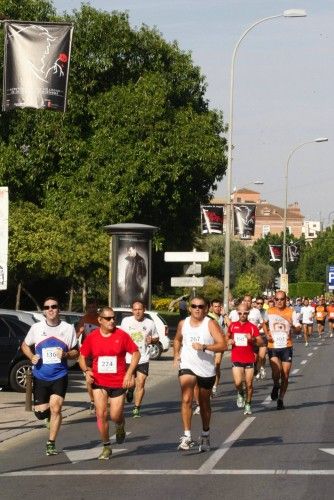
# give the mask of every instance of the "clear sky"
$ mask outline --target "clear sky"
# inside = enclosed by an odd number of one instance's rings
[[[211,107],[222,110],[224,114],[224,120],[228,123],[230,67],[234,46],[243,32],[256,21],[268,16],[280,14],[286,9],[297,8],[307,10],[307,18],[280,18],[260,24],[246,36],[239,49],[235,69],[233,155],[232,185],[240,188],[245,186],[261,192],[261,197],[279,206],[283,206],[285,196],[284,179],[285,166],[290,152],[301,143],[321,137],[328,137],[329,143],[314,143],[306,145],[292,156],[289,169],[288,202],[298,201],[305,218],[317,219],[321,218],[326,224],[329,217],[334,221],[334,97],[334,0],[93,0],[89,3],[97,9],[128,11],[131,25],[137,27],[144,23],[159,30],[167,41],[177,40],[181,49],[192,53],[194,63],[200,67],[208,82],[207,96]],[[81,0],[53,0],[59,12],[81,8]],[[217,196],[223,196],[227,193],[225,178],[218,187]],[[250,186],[253,180],[263,180],[264,186]]]

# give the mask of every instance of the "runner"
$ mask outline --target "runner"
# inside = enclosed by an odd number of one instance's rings
[[[87,302],[87,306],[85,315],[81,318],[76,328],[78,340],[81,334],[81,344],[90,333],[99,326],[98,319],[98,305],[96,299],[89,299]],[[90,404],[89,409],[90,413],[95,413],[95,408],[93,395],[93,391],[91,385],[86,377],[86,386],[87,390],[90,400]],[[87,364],[91,367],[92,360],[87,359]]]
[[[294,310],[286,307],[286,295],[284,291],[278,290],[275,295],[276,306],[268,309],[269,327],[265,322],[263,328],[268,340],[268,351],[272,372],[272,377],[274,385],[271,394],[271,400],[277,400],[277,410],[285,409],[283,401],[288,385],[289,375],[291,367],[293,355],[292,339],[291,335],[293,327],[298,331],[301,327],[300,323]]]
[[[237,392],[237,406],[244,409],[244,415],[248,415],[252,414],[251,408],[251,404],[253,392],[253,386],[255,359],[256,359],[253,348],[254,344],[261,346],[263,342],[257,327],[248,320],[249,314],[248,308],[245,304],[241,304],[238,308],[238,312],[239,320],[230,324],[228,328],[227,337],[227,343],[232,346],[231,356],[232,366],[232,372],[235,385]],[[246,398],[244,391],[244,382],[246,389]]]
[[[268,343],[263,328],[263,323],[268,321],[268,316],[266,311],[264,308],[264,298],[260,296],[256,298],[256,305],[261,315],[262,319],[262,323],[259,329],[261,337],[263,342],[261,346],[254,345],[254,352],[257,353],[257,370],[256,379],[260,379],[264,380],[266,376],[265,365],[266,361],[267,347]]]
[[[210,303],[210,308],[208,313],[208,317],[215,320],[222,329],[223,334],[224,333],[223,329],[224,325],[224,317],[226,316],[223,311],[221,301],[218,299],[213,299]],[[215,383],[212,389],[212,397],[216,396],[218,386],[220,381],[221,375],[221,364],[223,356],[223,352],[214,352],[215,369],[216,373]]]
[[[34,411],[37,418],[44,421],[49,430],[49,439],[46,444],[46,456],[58,455],[55,443],[62,421],[62,408],[68,385],[68,374],[67,359],[76,359],[78,355],[77,337],[73,326],[59,319],[59,307],[58,300],[53,297],[47,297],[44,302],[43,308],[45,319],[33,325],[28,332],[21,347],[22,351],[32,364],[34,400]],[[30,347],[34,346],[34,352]]]
[[[132,305],[132,316],[124,317],[121,324],[121,328],[129,334],[138,347],[141,355],[140,360],[135,371],[135,388],[128,388],[126,396],[127,402],[131,403],[133,401],[134,389],[135,391],[135,405],[132,411],[132,416],[135,418],[141,417],[140,409],[145,392],[145,384],[149,371],[149,344],[157,342],[160,339],[154,322],[149,318],[145,318],[145,306],[143,302],[139,300],[135,300]],[[126,362],[130,364],[131,357],[128,353],[126,357]]]
[[[199,387],[199,403],[203,429],[199,441],[199,451],[210,451],[210,443],[209,434],[211,414],[210,394],[215,381],[215,374],[214,353],[226,350],[226,341],[217,322],[207,317],[207,304],[205,299],[201,297],[193,297],[190,304],[190,316],[179,322],[174,342],[174,366],[179,368],[179,380],[181,388],[182,398],[181,410],[184,434],[180,439],[179,450],[189,450],[194,444],[191,433],[192,404],[196,382]]]
[[[331,298],[327,307],[328,321],[330,335],[328,336],[333,337],[334,327],[334,299],[332,298]]]
[[[309,337],[312,335],[313,331],[313,326],[314,310],[313,306],[310,305],[309,302],[308,298],[305,298],[303,302],[303,306],[301,308],[301,318],[303,327],[303,331],[305,344],[306,348],[309,344]]]
[[[103,445],[102,452],[97,459],[106,460],[111,458],[112,452],[109,434],[109,427],[107,409],[110,401],[110,419],[116,423],[116,441],[119,445],[124,442],[125,436],[124,403],[124,395],[127,389],[134,385],[134,373],[140,357],[138,348],[129,335],[115,325],[116,317],[112,307],[103,307],[99,312],[98,320],[100,327],[94,330],[84,341],[80,351],[79,364],[87,379],[92,385],[98,427]],[[131,363],[127,369],[125,359],[127,352],[132,354]],[[92,358],[92,368],[87,363],[87,358]]]
[[[318,304],[315,308],[315,316],[317,323],[317,327],[318,335],[320,339],[324,337],[323,336],[325,328],[325,321],[327,316],[327,312],[325,300],[324,298],[320,298],[318,302]]]

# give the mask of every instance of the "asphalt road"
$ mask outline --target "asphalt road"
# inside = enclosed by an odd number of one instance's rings
[[[196,449],[186,452],[176,451],[181,428],[179,409],[179,390],[176,374],[148,390],[144,402],[141,419],[131,419],[130,414],[131,407],[127,405],[127,438],[124,445],[113,445],[113,459],[104,463],[96,459],[100,449],[95,419],[84,412],[65,419],[56,445],[64,452],[54,457],[47,457],[43,454],[47,431],[38,429],[7,442],[0,455],[0,476],[1,498],[68,499],[100,499],[108,498],[127,499],[218,498],[243,500],[251,497],[259,499],[332,499],[334,495],[334,394],[333,377],[334,339],[313,340],[307,349],[303,343],[296,342],[291,382],[285,399],[286,410],[278,412],[269,397],[272,386],[270,378],[256,383],[252,417],[245,417],[235,404],[235,392],[232,385],[229,358],[223,360],[221,394],[212,401],[213,413],[211,432],[212,451],[200,454]],[[193,437],[200,434],[200,416],[193,416]],[[82,380],[77,372],[72,376],[74,384],[81,384]]]

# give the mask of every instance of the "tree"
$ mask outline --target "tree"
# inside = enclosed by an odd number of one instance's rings
[[[262,291],[260,282],[256,276],[250,271],[242,274],[238,277],[236,285],[234,289],[233,288],[233,293],[234,297],[242,297],[246,294],[252,295],[253,297],[259,295]]]
[[[298,280],[305,282],[311,281],[312,282],[326,282],[326,265],[333,265],[334,261],[334,227],[330,228],[326,228],[326,230],[319,233],[316,239],[313,240],[312,243],[307,243],[300,260],[297,272]]]

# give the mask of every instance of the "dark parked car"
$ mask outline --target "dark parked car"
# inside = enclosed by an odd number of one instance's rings
[[[25,337],[30,327],[30,325],[20,320],[17,316],[6,313],[7,314],[0,314],[0,386],[8,386],[17,392],[25,392],[26,382],[26,373],[31,370],[31,364],[24,355],[20,348],[21,344]]]

